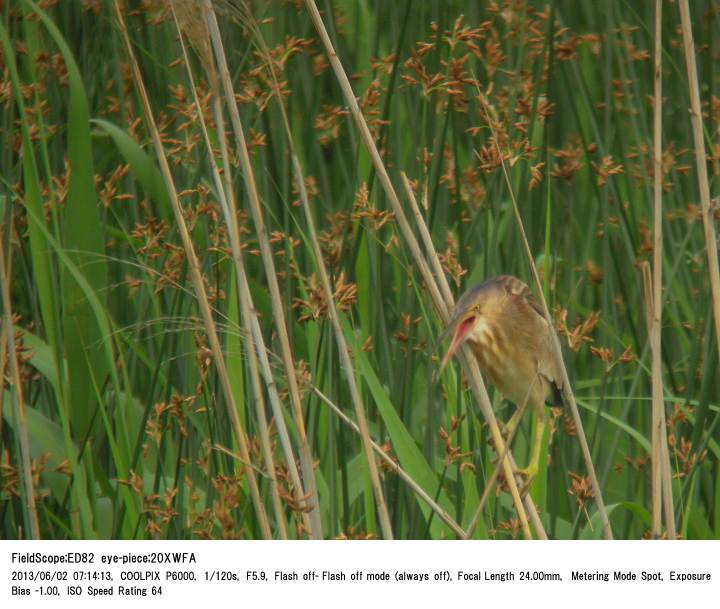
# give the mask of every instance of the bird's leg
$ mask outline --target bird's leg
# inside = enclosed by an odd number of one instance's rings
[[[539,469],[539,462],[546,422],[544,409],[544,405],[537,413],[537,422],[533,435],[531,445],[531,456],[527,467],[516,472],[524,478],[524,482],[522,490],[523,495],[528,491],[533,480],[537,476]]]
[[[520,422],[521,418],[524,413],[524,408],[518,407],[515,412],[507,423],[502,426],[502,432],[505,439],[512,438],[514,437],[515,431]]]

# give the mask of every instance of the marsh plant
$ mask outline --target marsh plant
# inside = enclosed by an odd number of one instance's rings
[[[348,0],[0,0],[0,278],[3,318],[0,339],[0,531],[3,538],[400,538],[718,538],[720,534],[720,289],[716,234],[720,165],[720,9],[712,0],[639,2]],[[565,406],[548,407],[539,474],[524,497],[513,464],[527,462],[533,422],[525,417],[508,449],[500,430],[514,410],[467,359],[438,370],[445,344],[437,343],[459,294],[479,282],[504,273],[520,277],[531,287],[556,330],[569,382]]]

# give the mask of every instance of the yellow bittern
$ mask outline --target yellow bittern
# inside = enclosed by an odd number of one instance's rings
[[[441,364],[440,373],[461,344],[465,342],[471,347],[482,373],[506,398],[515,403],[518,408],[505,427],[508,437],[512,437],[521,417],[526,402],[538,418],[531,444],[529,465],[518,472],[526,478],[525,490],[537,474],[545,422],[545,402],[561,405],[561,380],[560,367],[553,345],[553,331],[527,285],[515,277],[504,275],[489,280],[470,289],[459,299],[444,334],[453,336],[451,344]]]

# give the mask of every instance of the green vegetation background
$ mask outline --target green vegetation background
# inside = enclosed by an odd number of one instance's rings
[[[34,527],[27,494],[32,486],[41,538],[259,538],[263,535],[188,271],[188,265],[119,27],[110,0],[0,4],[0,210],[11,319],[20,386],[14,380],[4,325],[0,430],[0,538],[29,538]],[[498,139],[558,330],[616,538],[640,538],[650,531],[650,355],[640,263],[652,260],[652,152],[654,3],[502,0],[497,2],[332,0],[317,3],[397,191],[404,193],[399,172],[408,174],[455,294],[488,277],[511,273],[531,283],[498,154],[478,99],[481,90],[501,129]],[[442,329],[302,2],[226,2],[215,6],[273,253],[301,393],[304,424],[314,465],[323,537],[382,537],[361,440],[317,392],[355,419],[297,185],[279,101],[284,105],[368,421],[370,436],[459,524],[466,528],[495,465],[486,427],[455,365],[437,381],[438,353],[432,349]],[[665,1],[663,21],[663,375],[677,530],[685,538],[720,538],[720,376],[690,119],[688,86],[677,3]],[[275,476],[268,475],[228,234],[172,14],[165,3],[126,2],[125,18],[219,330],[233,393],[273,536],[306,537],[308,532],[272,409],[266,404]],[[552,538],[599,538],[601,531],[572,421],[562,409],[553,410],[547,464],[531,491],[548,534]],[[237,203],[247,273],[293,449],[302,440],[291,407],[266,275],[234,142],[226,169]],[[711,193],[716,195],[720,164],[720,13],[714,1],[691,2]],[[456,536],[391,468],[381,464],[382,487],[396,538],[443,538]],[[519,524],[508,493],[492,491],[473,536],[503,538],[519,536]],[[221,139],[213,113],[214,85],[202,45],[193,44],[188,55],[218,164]],[[512,447],[521,464],[527,456],[530,417]],[[499,420],[508,420],[513,408],[491,391]],[[274,487],[282,509],[272,509]]]

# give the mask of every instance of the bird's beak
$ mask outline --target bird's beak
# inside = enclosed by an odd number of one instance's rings
[[[456,325],[452,342],[441,363],[438,375],[441,375],[445,367],[460,345],[474,326],[477,319],[475,315],[469,315],[463,319],[460,323]],[[448,328],[448,330],[453,327],[451,323]]]

